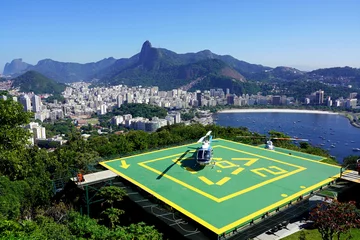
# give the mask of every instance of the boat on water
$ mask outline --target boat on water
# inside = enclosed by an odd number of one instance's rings
[[[356,151],[360,151],[360,148],[354,148],[351,150]]]

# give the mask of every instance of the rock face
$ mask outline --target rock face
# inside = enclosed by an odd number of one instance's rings
[[[18,59],[15,59],[10,62],[12,63],[6,63],[4,69],[3,74],[6,75],[11,75],[13,74],[22,72],[33,65],[23,62],[21,58]]]
[[[138,63],[142,65],[145,69],[150,70],[152,70],[154,67],[155,69],[156,64],[160,57],[160,53],[158,50],[158,49],[152,47],[151,43],[149,41],[145,41],[142,46],[142,48],[139,57],[139,61]]]

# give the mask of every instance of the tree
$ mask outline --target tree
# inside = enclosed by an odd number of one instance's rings
[[[116,225],[120,222],[120,215],[124,214],[124,211],[120,209],[114,207],[115,204],[118,203],[123,200],[123,198],[126,194],[126,192],[121,188],[114,186],[103,187],[99,192],[98,195],[104,198],[104,203],[110,207],[106,208],[102,213],[102,214],[106,215],[110,223],[111,228],[114,229]]]
[[[346,157],[343,159],[343,167],[348,167],[348,169],[355,170],[356,170],[356,164],[358,159],[360,159],[360,156],[355,155],[351,155]]]
[[[29,123],[33,113],[26,112],[23,110],[23,106],[19,103],[12,100],[12,99],[5,100],[0,99],[0,152],[8,150],[12,151],[22,149],[26,146],[31,135],[29,131],[22,126]]]
[[[338,240],[340,239],[341,234],[347,233],[350,229],[359,226],[358,210],[357,209],[354,202],[344,203],[336,201],[330,203],[322,202],[310,212],[310,220],[314,221],[314,225],[318,230],[321,235],[323,240],[332,240],[336,236]]]

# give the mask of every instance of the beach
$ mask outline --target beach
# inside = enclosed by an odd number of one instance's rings
[[[320,114],[329,114],[338,115],[339,113],[332,112],[328,111],[312,110],[290,109],[228,109],[224,110],[218,111],[218,113],[262,113],[266,112],[281,113],[301,113]]]

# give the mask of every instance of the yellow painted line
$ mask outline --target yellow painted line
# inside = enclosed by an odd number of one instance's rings
[[[216,202],[219,202],[219,199],[209,194],[182,181],[167,174],[163,174],[163,173],[149,166],[145,165],[145,163],[139,163],[137,164],[153,172],[171,180],[187,188],[204,196]]]
[[[222,160],[222,158],[211,158],[214,160]]]
[[[285,170],[275,166],[270,166],[267,168],[259,168],[250,170],[251,171],[263,177],[264,177],[268,176],[259,172],[261,171],[267,172],[274,175],[276,175],[283,174],[289,172]],[[278,171],[279,172],[270,171],[272,170],[268,169],[269,168],[273,169],[277,169]]]
[[[297,198],[313,190],[319,189],[320,187],[325,185],[330,182],[334,181],[335,179],[339,177],[339,174],[338,174],[326,179],[322,181],[307,188],[289,196],[277,202],[266,207],[236,221],[219,229],[218,228],[219,232],[223,233],[236,227],[257,217],[268,212]]]
[[[239,168],[235,170],[230,174],[236,175],[244,170],[246,168],[243,168],[239,167]]]
[[[201,177],[197,177],[204,182],[209,185],[213,185],[214,183],[210,180],[204,176],[199,176]]]
[[[164,151],[174,149],[188,146],[192,145],[196,145],[199,143],[189,143],[191,144],[187,144],[173,147],[157,150],[143,153],[130,156],[121,158],[114,159],[106,161],[100,162],[101,163],[106,163],[120,160],[121,159],[127,159],[136,157],[150,154]],[[192,153],[196,151],[190,151],[187,153]]]
[[[257,158],[230,158],[233,160],[238,160],[249,161],[243,165],[245,166],[250,166],[254,163],[260,159]]]
[[[228,168],[237,167],[237,165],[236,165],[231,162],[224,160],[225,161],[216,162],[216,166],[218,166],[222,168]],[[227,165],[222,165],[225,164]]]
[[[101,165],[105,167],[114,172],[123,178],[136,185],[165,203],[170,206],[174,208],[178,211],[182,213],[195,221],[209,229],[217,234],[221,234],[224,233],[218,229],[220,228],[217,228],[200,218],[171,201],[145,186],[131,178],[111,167],[107,165],[103,162],[100,162]]]
[[[266,159],[276,162],[290,166],[297,168],[302,167],[294,164],[289,163],[274,159],[267,157],[252,153],[236,149],[230,148],[231,147],[221,146],[223,148],[238,152],[244,153],[250,155],[265,159]]]
[[[297,154],[295,153],[300,153],[306,155],[317,157],[322,158],[318,160],[313,160],[316,161],[322,161],[327,158],[325,158],[325,157],[317,155],[315,155],[303,152],[294,150],[292,150],[280,147],[275,147],[286,151],[287,151],[291,152]],[[264,147],[264,144],[259,144],[261,145],[258,145],[255,147],[262,148]],[[310,160],[312,160],[311,158]]]
[[[305,189],[307,187],[303,186],[300,186],[300,188]]]
[[[121,164],[120,167],[126,169],[131,165],[129,164],[127,164],[125,160],[121,160]]]
[[[223,178],[217,182],[216,181],[216,185],[219,185],[220,186],[224,184],[232,178],[229,177],[225,177]]]
[[[189,167],[185,167],[186,170],[192,174],[196,174],[198,172]]]
[[[185,153],[180,153],[172,155],[171,155],[155,159],[144,161],[139,163],[147,163],[154,162],[165,159],[174,157],[183,155]]]
[[[192,174],[196,174],[197,172],[191,168],[189,167],[185,167],[186,170]],[[181,161],[178,161],[178,159],[173,159],[172,161],[177,164],[177,165],[182,166]]]
[[[264,171],[268,170],[265,168],[259,168],[257,169],[253,169],[249,171],[253,171],[252,172],[263,177],[264,177],[268,176],[264,174],[259,171]]]
[[[292,157],[308,161],[312,162],[326,165],[337,168],[341,168],[340,166],[334,165],[327,163],[321,162],[321,160],[319,161],[313,160],[298,156],[291,155],[291,157]],[[268,151],[270,151],[269,150],[255,146],[253,146],[236,142],[224,139],[218,138],[219,139],[223,141],[229,142],[231,143],[240,145],[245,146],[251,148],[256,148],[257,150]],[[280,154],[287,156],[289,156],[288,154],[280,152],[276,152],[275,150],[275,153]]]
[[[281,194],[282,197],[287,197],[289,195],[285,194]]]
[[[232,198],[248,192],[281,179],[286,177],[297,173],[298,172],[305,170],[307,168],[302,167],[292,164],[273,159],[268,158],[261,156],[259,157],[267,159],[297,168],[298,169],[288,173],[265,181],[247,188],[220,198],[218,198],[201,190],[190,185],[178,179],[163,173],[153,168],[146,165],[144,164],[157,161],[172,157],[180,155],[184,153],[180,153],[178,154],[177,154],[152,160],[146,161],[139,163],[138,164],[143,167],[167,178],[172,180],[177,183],[194,191],[204,196],[209,198],[214,201],[219,203],[228,200]],[[219,145],[219,147],[221,147],[229,149],[234,151],[243,152],[248,154],[252,154],[240,150],[234,149]]]
[[[226,196],[219,199],[220,201],[218,202],[222,202],[235,197],[243,194],[254,190],[268,184],[295,174],[302,171],[306,170],[307,169],[302,167],[298,169],[288,173],[262,182],[247,188]]]

